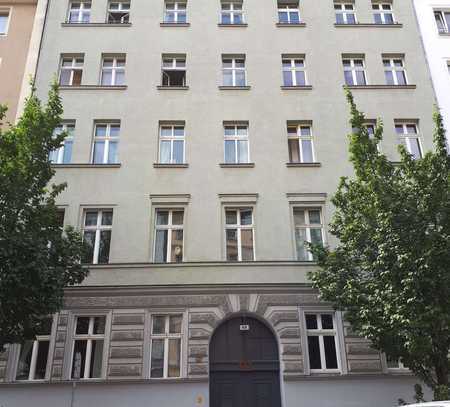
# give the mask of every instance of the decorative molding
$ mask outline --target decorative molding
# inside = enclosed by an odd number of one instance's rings
[[[301,203],[310,204],[317,203],[322,204],[326,203],[327,193],[286,193],[286,196],[290,204],[291,203]]]
[[[107,22],[101,23],[74,23],[65,22],[61,23],[62,28],[63,27],[117,27],[130,27],[133,25],[130,23],[105,23]]]
[[[67,168],[93,168],[97,169],[102,168],[100,169],[113,168],[120,168],[121,164],[120,163],[114,164],[101,164],[81,163],[75,163],[71,164],[51,164],[51,167],[56,169]]]
[[[159,90],[189,90],[189,86],[168,86],[158,85],[157,88]]]
[[[313,89],[312,85],[306,85],[304,86],[281,86],[279,87],[283,90],[311,90]]]
[[[416,89],[417,85],[343,85],[343,86],[353,90],[354,89],[383,89],[393,89],[397,90],[406,89]]]
[[[313,162],[309,163],[286,163],[286,166],[289,168],[301,167],[305,168],[312,167],[320,167],[323,165],[319,162]]]
[[[190,165],[186,163],[182,164],[168,164],[158,163],[154,163],[153,166],[155,168],[164,168],[171,169],[184,168],[188,168],[189,166]]]
[[[403,24],[399,23],[389,24],[366,23],[346,24],[341,24],[335,23],[334,26],[338,28],[354,28],[358,27],[362,28],[366,27],[383,28],[402,28]]]
[[[127,89],[127,85],[114,86],[94,85],[79,85],[77,86],[59,86],[60,91],[61,90],[125,90]]]
[[[218,23],[218,27],[240,27],[244,28],[248,26],[248,24],[247,23],[235,24],[228,24]]]
[[[150,199],[152,203],[152,204],[156,205],[161,204],[184,204],[184,205],[188,204],[191,198],[191,194],[150,194]]]
[[[244,203],[249,204],[254,204],[257,202],[259,195],[258,193],[219,193],[218,196],[220,200],[223,204],[239,204]]]
[[[251,86],[219,86],[219,89],[222,90],[250,90],[251,88]]]
[[[218,165],[222,168],[253,168],[255,167],[255,163],[221,163]]]

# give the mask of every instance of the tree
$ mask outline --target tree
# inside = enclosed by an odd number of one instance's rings
[[[84,250],[80,234],[72,228],[68,228],[63,232],[55,199],[66,188],[65,184],[49,185],[55,173],[48,160],[49,153],[60,146],[66,134],[54,136],[54,130],[60,123],[63,110],[57,85],[53,84],[49,92],[47,105],[43,106],[37,97],[34,86],[26,103],[23,114],[16,124],[0,130],[0,351],[6,343],[20,343],[28,339],[32,339],[45,323],[48,316],[60,310],[63,300],[64,287],[82,282],[88,271],[81,263]],[[0,106],[0,122],[5,118],[6,106]]]
[[[358,111],[351,93],[347,90],[347,99],[350,106],[353,133],[349,135],[349,152],[355,175],[353,179],[342,178],[332,201],[335,211],[329,230],[338,240],[336,248],[310,246],[318,262],[319,270],[310,274],[313,284],[318,289],[322,299],[332,303],[336,308],[344,311],[346,318],[357,332],[372,341],[374,347],[395,359],[400,359],[412,372],[432,389],[436,400],[449,399],[450,299],[450,160],[446,149],[445,132],[441,115],[435,111],[434,151],[426,153],[422,159],[415,160],[402,145],[398,148],[402,159],[399,163],[392,163],[376,148],[383,135],[383,124],[378,120],[374,137],[370,137],[364,125],[364,114]]]

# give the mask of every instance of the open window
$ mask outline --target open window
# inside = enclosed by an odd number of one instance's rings
[[[186,56],[169,56],[163,56],[162,63],[162,86],[169,87],[182,87],[186,86]]]
[[[108,5],[108,13],[107,22],[111,24],[122,24],[129,23],[130,6],[130,2],[126,1],[110,1]]]

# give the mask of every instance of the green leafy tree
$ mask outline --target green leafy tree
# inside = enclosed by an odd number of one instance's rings
[[[0,130],[0,351],[6,343],[22,342],[28,339],[32,339],[45,323],[46,317],[60,310],[63,300],[63,291],[66,286],[80,283],[87,274],[87,269],[80,264],[84,250],[80,234],[71,227],[62,232],[55,199],[66,188],[65,184],[53,185],[49,184],[54,175],[48,159],[49,153],[60,146],[66,134],[54,137],[54,130],[61,120],[61,115],[63,111],[57,85],[53,84],[49,92],[47,105],[43,106],[37,97],[34,87],[26,103],[23,114],[17,123]],[[0,122],[5,118],[6,106],[0,106]]]
[[[435,112],[434,151],[426,153],[422,159],[414,160],[402,145],[398,148],[402,159],[399,163],[392,163],[376,148],[384,133],[381,121],[377,123],[374,137],[370,137],[364,125],[364,114],[358,111],[351,93],[346,91],[351,111],[351,124],[354,131],[350,136],[349,151],[355,175],[352,179],[342,178],[332,201],[336,209],[329,230],[339,241],[335,248],[310,246],[320,266],[318,271],[311,274],[313,285],[318,288],[322,299],[332,303],[338,309],[345,311],[346,318],[356,331],[373,342],[373,346],[394,359],[398,358],[432,389],[436,400],[449,399],[450,297],[450,160],[446,149],[445,132],[441,115]]]

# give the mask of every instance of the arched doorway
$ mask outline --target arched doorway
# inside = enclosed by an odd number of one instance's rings
[[[281,407],[279,367],[279,356],[277,342],[271,330],[264,324],[257,319],[247,316],[240,316],[228,320],[219,326],[214,333],[210,345],[210,407]]]

